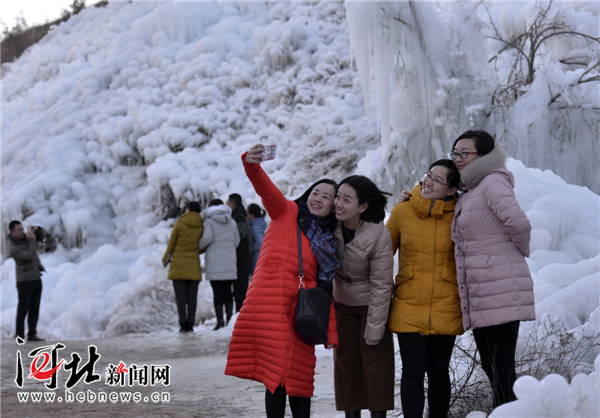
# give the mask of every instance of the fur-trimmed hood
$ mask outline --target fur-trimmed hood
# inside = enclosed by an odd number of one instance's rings
[[[210,218],[211,219],[222,224],[227,224],[232,218],[232,209],[225,205],[217,205],[206,208],[203,214],[203,219],[205,220]]]
[[[506,176],[510,184],[514,189],[514,178],[511,172],[507,170],[505,164],[507,157],[506,151],[499,146],[495,146],[491,152],[478,158],[474,161],[465,167],[461,173],[461,190],[468,190],[475,187],[488,175],[493,171],[497,172]]]

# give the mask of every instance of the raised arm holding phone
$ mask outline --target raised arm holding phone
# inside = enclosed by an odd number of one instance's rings
[[[309,288],[317,286],[317,279],[331,286],[337,265],[335,254],[335,243],[332,232],[336,224],[332,208],[338,186],[333,180],[323,179],[316,182],[300,197],[294,201],[286,199],[260,166],[265,148],[258,143],[242,156],[244,168],[271,219],[270,225],[266,232],[254,274],[249,286],[244,304],[236,321],[230,344],[225,374],[261,382],[266,386],[265,403],[267,417],[284,417],[288,395],[293,417],[308,418],[314,389],[315,347],[302,341],[294,326],[295,307],[299,289],[298,224],[308,223],[314,229],[311,241],[302,232],[301,239],[305,287]],[[332,302],[327,346],[335,347],[338,343],[334,310]]]

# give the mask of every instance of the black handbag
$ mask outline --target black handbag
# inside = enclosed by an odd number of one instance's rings
[[[322,288],[317,286],[313,288],[306,289],[303,282],[303,275],[301,237],[301,232],[299,224],[298,227],[298,236],[299,278],[300,282],[295,317],[295,323],[296,329],[304,342],[311,345],[326,344],[327,340],[327,334],[329,323],[330,308],[332,299],[328,292]]]

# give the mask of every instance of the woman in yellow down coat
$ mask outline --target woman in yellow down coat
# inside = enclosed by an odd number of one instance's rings
[[[199,255],[199,241],[203,234],[203,222],[199,214],[200,210],[200,203],[191,201],[187,204],[185,214],[180,217],[175,224],[171,233],[169,243],[162,260],[165,268],[170,262],[168,277],[173,283],[180,326],[180,332],[192,332],[195,320],[198,288],[202,277]]]
[[[396,277],[394,296],[388,322],[389,330],[397,334],[402,362],[401,393],[402,410],[405,418],[422,417],[424,408],[424,374],[428,374],[428,401],[430,418],[447,417],[451,391],[448,367],[456,336],[463,333],[461,309],[457,285],[454,255],[454,244],[451,238],[451,227],[460,175],[451,160],[440,160],[433,163],[424,175],[423,181],[410,192],[410,200],[399,203],[393,209],[387,224],[391,234],[394,254],[399,247],[399,271]]]

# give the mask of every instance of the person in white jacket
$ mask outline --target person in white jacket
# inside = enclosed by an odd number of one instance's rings
[[[233,311],[233,301],[232,286],[237,277],[237,266],[236,249],[240,241],[240,237],[236,222],[231,218],[232,210],[219,199],[209,201],[209,207],[203,212],[204,233],[199,242],[200,253],[205,253],[205,263],[204,270],[213,290],[214,296],[214,304],[217,321],[214,331],[222,328],[230,321]],[[226,313],[226,323],[223,317],[223,309],[224,305]]]

